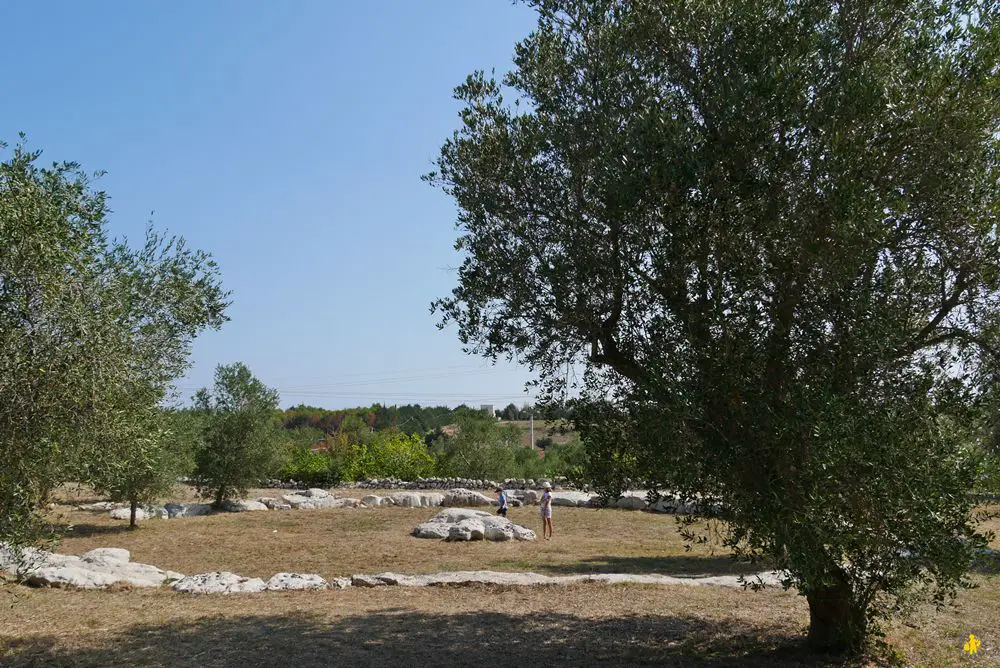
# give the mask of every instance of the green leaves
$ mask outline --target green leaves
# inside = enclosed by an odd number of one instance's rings
[[[245,364],[239,362],[229,365],[219,365],[216,369],[213,390],[201,389],[196,396],[196,408],[205,414],[203,446],[196,456],[196,478],[201,492],[213,497],[216,508],[232,496],[244,493],[249,486],[259,481],[273,469],[277,456],[276,414],[278,407],[278,393],[255,377]]]
[[[89,179],[74,162],[39,167],[40,153],[18,144],[0,166],[0,337],[0,508],[0,540],[30,541],[37,531],[35,511],[48,492],[66,479],[93,482],[125,498],[145,497],[154,487],[160,465],[159,427],[153,416],[171,381],[185,370],[192,341],[204,328],[221,326],[228,301],[220,286],[218,269],[207,254],[187,250],[182,241],[149,230],[144,246],[137,250],[106,237],[107,195],[92,189]]]

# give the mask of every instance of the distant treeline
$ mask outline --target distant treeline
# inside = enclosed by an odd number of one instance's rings
[[[330,435],[341,431],[343,423],[350,418],[352,422],[359,420],[374,431],[393,429],[405,433],[425,436],[455,422],[462,416],[479,417],[483,415],[481,410],[464,405],[453,408],[445,406],[422,406],[418,404],[409,404],[401,406],[389,406],[375,404],[371,406],[333,410],[303,405],[299,405],[282,411],[281,426],[287,430],[314,429]],[[504,420],[527,420],[534,414],[536,418],[541,417],[534,407],[527,404],[518,407],[512,403],[495,412],[495,417]],[[568,417],[568,411],[558,408],[545,414],[551,418]]]

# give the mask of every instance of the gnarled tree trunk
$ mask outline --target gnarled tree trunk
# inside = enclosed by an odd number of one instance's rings
[[[864,607],[856,601],[846,574],[839,568],[831,573],[831,579],[826,585],[807,588],[805,592],[810,612],[810,624],[808,634],[809,645],[822,652],[856,655],[864,651],[867,637],[867,620]]]

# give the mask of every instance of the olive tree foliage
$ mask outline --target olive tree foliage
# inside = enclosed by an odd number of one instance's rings
[[[993,381],[1000,279],[997,216],[1000,10],[995,2],[920,0],[737,0],[711,3],[652,0],[537,0],[538,28],[515,47],[515,68],[500,81],[477,71],[455,90],[462,104],[460,129],[444,145],[431,180],[459,205],[457,249],[465,255],[452,296],[435,303],[470,352],[494,358],[513,355],[534,367],[548,396],[562,399],[573,382],[582,395],[577,422],[591,451],[588,459],[611,487],[631,480],[720,501],[731,547],[744,558],[768,558],[809,601],[811,642],[829,649],[859,651],[902,593],[924,587],[942,597],[954,591],[982,537],[973,532],[967,490],[976,472],[960,430],[977,395]]]
[[[238,362],[228,365],[220,365],[216,368],[213,389],[200,389],[195,398],[195,407],[203,413],[205,421],[201,450],[197,453],[195,475],[199,488],[204,495],[212,497],[214,506],[218,508],[228,499],[243,493],[269,473],[278,460],[278,444],[276,426],[279,395],[256,377],[245,364]]]
[[[0,166],[0,540],[21,544],[40,537],[36,509],[54,487],[71,478],[116,489],[125,456],[140,455],[148,440],[142,427],[167,391],[169,382],[185,369],[192,340],[204,328],[221,326],[227,304],[215,264],[207,254],[187,249],[182,241],[148,230],[144,245],[137,250],[107,235],[108,202],[105,193],[92,189],[88,178],[75,163],[39,164],[40,152],[27,150],[22,142],[9,151]]]

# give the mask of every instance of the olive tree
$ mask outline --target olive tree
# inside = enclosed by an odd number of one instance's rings
[[[277,460],[278,444],[276,429],[278,402],[278,393],[255,377],[244,363],[229,364],[216,367],[213,389],[200,389],[195,398],[195,407],[204,413],[205,421],[203,443],[196,457],[196,477],[199,487],[204,494],[212,497],[215,508],[221,508],[224,501],[235,495],[244,493],[249,486],[256,483],[272,469]]]
[[[653,0],[536,0],[537,29],[516,46],[514,69],[500,80],[476,71],[456,90],[462,122],[427,178],[457,201],[461,265],[453,295],[435,304],[470,352],[494,358],[514,355],[534,367],[550,397],[564,397],[571,378],[588,405],[577,424],[611,485],[629,478],[717,503],[729,529],[728,542],[740,556],[769,559],[809,601],[811,642],[822,649],[860,651],[900,593],[924,586],[942,597],[955,591],[974,549],[984,543],[970,522],[969,486],[976,473],[961,430],[976,396],[994,380],[1000,277],[997,218],[1000,10],[995,2],[920,0],[738,0],[709,3]]]
[[[191,341],[201,330],[222,325],[227,304],[216,265],[207,254],[186,248],[182,240],[148,230],[144,246],[136,250],[123,240],[113,240],[107,234],[108,210],[106,193],[92,189],[87,175],[73,162],[39,166],[40,153],[17,144],[0,164],[0,506],[0,539],[17,544],[36,539],[40,527],[36,511],[48,492],[65,480],[98,481],[119,465],[122,448],[142,449],[144,440],[128,443],[187,364]]]

